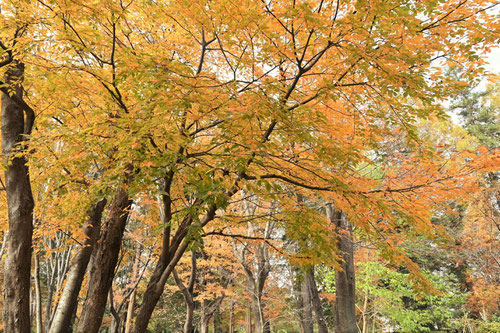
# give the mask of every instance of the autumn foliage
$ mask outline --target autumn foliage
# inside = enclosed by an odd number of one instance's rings
[[[30,273],[39,287],[32,298],[38,332],[98,332],[103,325],[117,332],[175,331],[216,330],[259,332],[333,327],[350,332],[333,313],[343,306],[331,296],[341,297],[339,274],[346,273],[347,258],[378,263],[405,278],[409,292],[437,295],[455,282],[439,287],[413,245],[422,243],[450,250],[457,266],[470,295],[463,309],[477,320],[490,321],[499,316],[498,258],[498,147],[482,140],[471,128],[454,125],[446,114],[446,101],[488,77],[484,69],[486,53],[499,42],[497,6],[491,1],[335,1],[227,0],[55,1],[2,0],[0,20],[0,65],[2,73],[2,134],[11,130],[14,107],[22,129],[13,145],[4,139],[0,218],[3,232],[12,231],[1,247],[10,265],[15,246],[36,258],[40,271],[25,259],[20,275],[26,279],[25,293],[28,300]],[[24,209],[33,219],[32,246],[18,237],[20,223],[15,217],[14,190],[9,174],[22,170],[19,182],[33,193],[35,210]],[[15,298],[4,299],[5,332],[28,332],[29,317],[23,329],[10,319],[29,312],[29,302],[18,306]],[[365,324],[382,325],[384,321],[365,318],[371,305],[381,313],[387,310],[366,288],[363,311],[351,309]],[[390,272],[366,262],[377,274],[360,273],[382,286]],[[460,215],[460,227],[451,228],[446,219]],[[498,111],[498,99],[492,98],[484,106]],[[13,77],[15,66],[24,66],[24,74]],[[377,260],[358,255],[368,248]],[[7,273],[4,292],[8,292],[13,280]],[[346,257],[345,242],[351,244],[352,254]],[[332,271],[337,273],[337,282],[328,283]],[[392,326],[405,329],[402,321],[395,320]]]

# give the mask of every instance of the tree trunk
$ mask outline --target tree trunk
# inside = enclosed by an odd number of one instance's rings
[[[246,315],[247,317],[247,328],[246,332],[249,333],[254,333],[252,319],[252,307],[249,303]]]
[[[6,84],[13,86],[15,95],[11,97],[5,93],[7,89],[2,89],[1,105],[2,133],[2,152],[4,156],[3,162],[6,167],[5,176],[5,187],[7,198],[9,230],[7,241],[7,253],[5,261],[4,284],[4,299],[3,310],[5,331],[9,333],[30,333],[30,283],[34,203],[26,157],[18,155],[14,157],[14,155],[25,150],[18,144],[30,133],[33,119],[27,116],[25,121],[23,111],[27,111],[16,101],[22,101],[22,88],[21,83],[25,66],[21,63],[15,62],[13,67],[6,72]]]
[[[311,300],[313,309],[316,316],[316,320],[318,327],[319,333],[328,333],[328,328],[325,321],[318,290],[316,284],[314,274],[314,267],[312,267],[306,271],[306,277],[305,275],[306,283],[307,287],[311,296]]]
[[[251,304],[254,316],[255,330],[256,333],[270,333],[270,325],[265,315],[264,311],[265,305],[262,299],[264,287],[271,270],[269,252],[266,244],[263,243],[255,246],[255,259],[248,260],[247,253],[250,253],[249,244],[243,244],[243,248],[239,249],[235,248],[238,259],[244,270],[247,278],[247,289],[251,298]],[[265,227],[264,237],[269,239],[274,227],[274,223],[267,223]]]
[[[299,301],[300,309],[301,329],[303,333],[314,333],[314,325],[312,313],[311,299],[310,294],[308,282],[306,278],[306,272],[301,278],[299,282],[300,291]]]
[[[76,329],[76,333],[98,333],[101,324],[106,306],[108,294],[111,287],[120,250],[123,235],[128,217],[129,210],[132,202],[129,198],[127,191],[123,188],[118,188],[111,205],[108,219],[103,227],[98,246],[92,259],[92,265],[90,269],[87,297],[83,306],[81,316]]]
[[[132,328],[132,323],[134,311],[136,296],[137,292],[137,288],[135,288],[132,293],[128,304],[126,319],[125,328],[124,332],[126,333],[130,333],[130,332]]]
[[[134,311],[136,297],[137,291],[137,285],[136,285],[130,297],[129,303],[128,304],[126,317],[125,328],[124,333],[130,333],[130,332],[132,328],[132,323]],[[133,268],[132,279],[138,279],[139,272],[139,268],[141,252],[141,246],[139,243],[136,248],[136,255]]]
[[[197,270],[196,261],[196,254],[194,251],[191,256],[191,274],[187,285],[186,287],[174,269],[173,272],[174,279],[184,298],[186,306],[186,317],[184,327],[184,333],[193,333],[194,305],[194,300],[193,296],[194,290],[194,286],[196,279]]]
[[[193,331],[194,310],[194,302],[187,302],[186,305],[186,316],[185,323],[183,329],[184,329],[184,333],[192,333]]]
[[[48,294],[46,299],[45,314],[45,329],[47,332],[50,328],[51,324],[52,306],[52,303],[54,291],[55,279],[51,273],[50,265],[48,261],[48,259],[45,263],[47,269],[46,270],[46,274],[48,279],[47,282],[47,292]]]
[[[265,316],[261,297],[259,298],[255,297],[253,301],[254,323],[255,321],[255,332],[258,333],[270,333],[270,328],[269,321],[267,320]]]
[[[150,319],[153,311],[163,292],[164,286],[168,277],[173,269],[173,268],[177,262],[173,264],[166,254],[164,259],[161,254],[149,282],[143,297],[143,301],[139,309],[132,332],[135,333],[141,333],[146,331]],[[167,273],[167,269],[170,265],[171,267]],[[185,241],[185,248],[187,248],[187,244]]]
[[[111,324],[111,326],[109,332],[112,333],[118,333],[123,330],[122,329],[123,318],[120,316],[121,310],[121,306],[117,308],[114,303],[113,289],[112,286],[109,290],[109,308],[113,318]]]
[[[34,259],[35,269],[34,267],[35,290],[35,305],[36,327],[36,333],[43,333],[43,329],[42,306],[42,298],[41,291],[40,276],[39,259],[38,254],[35,254]]]
[[[169,231],[164,231],[163,249],[154,271],[151,277],[143,297],[143,302],[140,307],[132,332],[135,333],[142,333],[146,332],[148,324],[155,307],[163,292],[166,281],[191,242],[186,236],[188,232],[188,228],[194,219],[189,215],[184,218],[170,243]],[[213,205],[208,208],[208,210],[200,222],[200,226],[204,226],[210,221],[214,219],[217,207]]]
[[[219,322],[219,309],[217,308],[215,312],[214,312],[212,317],[213,319],[213,333],[217,333],[218,332]]]
[[[336,269],[336,304],[335,308],[336,328],[336,332],[349,333],[358,333],[356,322],[355,309],[355,283],[354,260],[354,249],[352,235],[352,228],[343,212],[335,210],[330,204],[327,211],[331,221],[336,226],[337,234],[337,243],[338,249],[342,255],[341,270]]]
[[[88,264],[99,235],[102,213],[106,204],[106,200],[102,199],[88,211],[88,218],[83,228],[86,238],[79,252],[74,259],[68,274],[64,288],[57,306],[53,321],[50,328],[49,333],[67,333],[72,332],[72,322],[78,303],[78,297]]]
[[[207,312],[205,310],[208,306],[207,307],[207,302],[206,300],[202,300],[201,304],[200,323],[200,333],[209,333],[209,327],[210,317],[207,316]]]
[[[44,264],[46,268],[47,288],[47,295],[45,311],[45,331],[49,332],[55,313],[56,309],[52,307],[53,294],[57,294],[62,293],[64,283],[71,256],[72,249],[72,245],[62,251],[61,249],[65,247],[66,237],[62,232],[56,232],[55,237],[46,239],[46,242],[52,252],[50,257],[46,259]]]
[[[230,311],[229,326],[229,333],[234,333],[234,303],[232,300],[231,305]]]

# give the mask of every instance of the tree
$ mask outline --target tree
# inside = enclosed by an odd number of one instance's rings
[[[30,282],[33,224],[33,215],[34,203],[27,159],[25,155],[26,149],[25,140],[29,138],[34,124],[34,111],[23,99],[23,89],[22,84],[24,76],[25,66],[16,53],[17,38],[24,34],[26,26],[15,26],[14,38],[6,45],[0,40],[3,59],[0,63],[0,68],[5,67],[5,82],[0,81],[1,96],[2,152],[5,169],[5,182],[1,182],[6,192],[8,210],[9,232],[7,238],[7,256],[5,262],[4,289],[4,324],[7,331],[12,332],[29,332],[31,323],[29,314],[30,306]]]
[[[151,1],[125,3],[108,0],[101,3],[83,4],[77,1],[28,3],[25,10],[30,16],[27,57],[33,68],[25,78],[35,92],[30,101],[38,108],[38,127],[32,136],[30,156],[39,176],[36,187],[46,187],[45,209],[67,211],[69,206],[78,207],[79,216],[105,197],[110,203],[90,271],[89,293],[76,331],[98,332],[114,276],[132,201],[142,195],[162,198],[162,234],[154,268],[142,298],[132,332],[145,332],[166,284],[181,257],[214,219],[230,209],[241,190],[277,201],[283,207],[292,207],[296,200],[288,193],[298,193],[321,202],[330,202],[369,238],[384,234],[384,242],[377,243],[386,257],[406,263],[418,279],[418,269],[394,244],[400,219],[430,237],[435,233],[429,219],[434,203],[454,195],[446,190],[461,182],[468,184],[468,176],[475,166],[461,159],[451,166],[417,138],[414,120],[442,114],[435,102],[460,89],[461,83],[437,71],[435,64],[449,66],[458,61],[469,68],[467,79],[479,73],[481,60],[477,53],[499,41],[491,28],[498,20],[485,9],[490,5],[481,1],[460,2],[338,1],[245,1],[230,5],[222,0],[207,3]],[[378,179],[365,175],[360,165],[378,163],[378,152],[387,147],[385,140],[395,135],[414,150],[393,161],[397,166]],[[326,218],[304,224],[304,233],[315,234],[313,251],[333,247],[320,234],[330,230]],[[52,199],[62,193],[67,198],[79,198],[65,203]],[[17,13],[4,19],[10,22],[26,19]]]
[[[247,243],[243,243],[236,249],[238,260],[242,266],[246,275],[248,292],[250,296],[251,303],[254,316],[255,330],[258,333],[270,333],[270,328],[269,321],[265,312],[264,290],[265,284],[271,270],[270,256],[269,249],[265,243],[263,243],[253,246]],[[269,239],[274,228],[274,223],[268,222],[265,226],[265,230],[263,233],[264,239]],[[257,234],[252,229],[251,233],[254,235]]]
[[[194,291],[194,286],[196,279],[197,268],[196,263],[196,254],[194,251],[191,256],[192,261],[191,266],[191,270],[189,278],[189,281],[186,286],[179,277],[175,269],[173,272],[173,276],[176,283],[180,290],[183,295],[185,301],[186,307],[186,318],[184,326],[184,333],[189,333],[193,332],[194,308],[194,299],[193,295]]]
[[[79,252],[72,261],[72,265],[69,271],[66,283],[56,309],[54,317],[49,329],[51,333],[72,331],[72,320],[76,311],[76,307],[78,303],[78,297],[85,273],[85,272],[99,235],[101,220],[103,211],[107,201],[103,199],[89,211],[89,216],[88,221],[84,227],[84,233],[87,238]]]
[[[490,153],[493,157],[491,165],[478,179],[481,188],[469,202],[463,217],[462,232],[459,242],[461,243],[460,251],[463,256],[463,262],[469,269],[467,280],[472,289],[469,300],[469,306],[473,314],[484,321],[488,321],[494,314],[499,315],[497,303],[500,295],[498,276],[500,271],[500,264],[496,258],[500,231],[498,220],[500,216],[500,193],[498,189],[499,174],[495,159],[500,141],[500,129],[498,122],[500,115],[500,104],[498,98],[499,84],[491,85],[484,91],[473,92],[471,88],[464,89],[454,100],[450,109],[458,112],[466,130],[478,140],[480,144],[484,145],[490,149]]]
[[[464,123],[464,127],[469,133],[477,138],[480,143],[490,148],[495,148],[500,146],[500,126],[498,121],[500,117],[500,103],[498,100],[498,94],[500,90],[500,84],[489,86],[485,91],[476,92],[468,87],[462,90],[458,96],[454,98],[453,102],[450,108],[452,112],[456,112]]]
[[[371,314],[370,322],[363,326],[363,332],[368,332],[370,326],[380,330],[387,330],[391,327],[406,332],[421,332],[431,330],[442,330],[456,328],[461,326],[457,317],[461,314],[462,307],[467,296],[460,292],[458,285],[452,274],[442,278],[436,273],[425,273],[440,292],[436,293],[424,293],[416,292],[408,282],[408,273],[399,272],[383,266],[379,261],[370,261],[359,263],[359,289],[363,291],[368,299],[369,305],[365,310]],[[384,321],[385,317],[389,319]]]
[[[352,228],[343,212],[336,210],[330,204],[327,208],[327,215],[336,228],[337,238],[336,240],[338,249],[342,256],[342,261],[338,264],[342,267],[336,269],[335,274],[336,291],[335,318],[336,330],[340,332],[353,333],[358,331],[356,323],[356,309],[355,305],[356,301],[355,288],[354,253],[354,242],[352,232]]]

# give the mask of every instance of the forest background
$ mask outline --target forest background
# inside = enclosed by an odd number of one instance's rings
[[[487,56],[500,40],[497,2],[478,0],[441,1],[315,0],[169,1],[165,0],[95,1],[59,0],[0,0],[0,35],[2,175],[0,179],[0,226],[3,237],[0,254],[4,267],[1,329],[5,332],[263,332],[500,332],[500,206],[499,175],[500,107],[498,78],[485,70]]]

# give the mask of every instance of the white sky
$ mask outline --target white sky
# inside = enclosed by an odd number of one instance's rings
[[[489,64],[486,68],[490,71],[494,73],[500,73],[500,47],[498,47],[493,50],[492,51],[488,57],[488,60]]]

